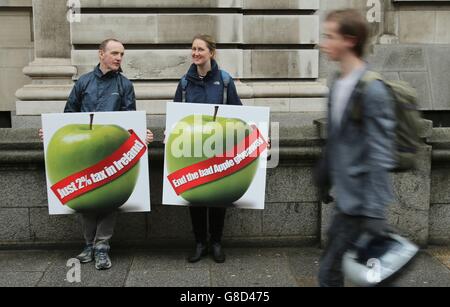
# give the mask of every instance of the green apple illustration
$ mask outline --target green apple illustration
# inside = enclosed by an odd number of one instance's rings
[[[177,122],[168,138],[167,142],[166,161],[168,173],[170,174],[181,169],[211,158],[211,155],[205,155],[205,151],[201,150],[211,139],[216,131],[221,131],[218,142],[220,146],[211,145],[214,156],[221,155],[230,150],[236,145],[242,142],[253,130],[250,125],[240,119],[232,118],[216,117],[219,107],[215,107],[215,112],[214,116],[204,115],[190,115]],[[232,174],[215,181],[196,187],[181,194],[180,196],[191,204],[208,205],[230,205],[237,201],[246,193],[254,178],[259,164],[258,158],[247,166]],[[181,156],[170,149],[177,148],[180,143],[192,145],[189,149],[190,154],[186,156]],[[200,149],[200,154],[195,153]]]
[[[73,174],[88,168],[102,161],[116,151],[130,136],[129,132],[120,126],[114,125],[92,125],[94,114],[90,114],[91,119],[90,124],[73,124],[65,126],[58,130],[53,136],[49,143],[46,154],[47,162],[47,170],[49,178],[52,184],[55,184],[61,180]],[[113,210],[118,208],[125,204],[133,192],[136,184],[139,173],[139,162],[134,167],[120,177],[98,188],[88,192],[68,202],[66,205],[70,208],[78,212],[97,212]]]

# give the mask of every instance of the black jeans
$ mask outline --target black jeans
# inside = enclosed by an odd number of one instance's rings
[[[195,237],[197,243],[206,243],[208,234],[208,219],[209,221],[209,227],[210,239],[212,243],[220,243],[222,239],[223,231],[225,222],[226,208],[218,208],[196,207],[190,206],[190,212],[191,220]]]
[[[328,242],[321,260],[319,274],[319,283],[321,287],[344,287],[344,278],[342,270],[342,262],[344,254],[351,248],[352,248],[363,232],[363,227],[364,217],[346,215],[340,212],[336,212],[328,232]]]

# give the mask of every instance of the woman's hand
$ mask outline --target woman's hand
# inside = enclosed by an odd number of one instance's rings
[[[146,140],[146,144],[148,145],[154,141],[154,135],[152,131],[151,130],[147,130]]]

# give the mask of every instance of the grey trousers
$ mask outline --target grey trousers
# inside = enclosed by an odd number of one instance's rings
[[[85,240],[87,245],[94,245],[101,242],[108,244],[113,235],[117,217],[117,212],[115,211],[113,212],[97,214],[81,214],[83,232]]]

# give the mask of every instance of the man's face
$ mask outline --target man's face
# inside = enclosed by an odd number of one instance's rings
[[[352,39],[346,37],[339,33],[339,26],[337,22],[331,21],[327,21],[324,25],[323,39],[320,44],[321,49],[328,57],[332,61],[340,61],[346,54],[350,53],[354,45]]]
[[[100,62],[103,68],[109,71],[117,71],[120,69],[122,61],[124,54],[124,46],[120,43],[112,41],[107,44],[106,49],[105,51],[101,50],[99,50],[99,54]]]

